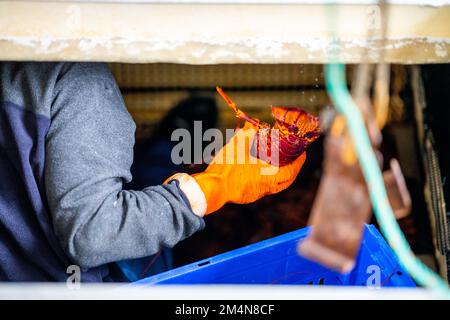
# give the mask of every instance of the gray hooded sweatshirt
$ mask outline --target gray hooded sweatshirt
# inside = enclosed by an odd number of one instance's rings
[[[108,276],[107,263],[152,255],[164,247],[170,247],[204,227],[204,220],[193,213],[176,181],[166,185],[150,186],[142,190],[123,190],[123,184],[132,180],[130,169],[133,159],[135,125],[125,106],[119,90],[106,65],[94,63],[24,63],[0,62],[0,280],[25,281],[64,281],[67,277],[66,268],[74,263],[83,269],[81,281],[104,281]]]

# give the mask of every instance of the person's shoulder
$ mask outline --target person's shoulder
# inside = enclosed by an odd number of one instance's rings
[[[44,88],[54,88],[60,82],[68,83],[67,81],[73,82],[74,81],[89,82],[91,78],[99,79],[100,78],[110,82],[113,77],[106,63],[73,62],[0,62],[0,71],[2,82],[7,82],[12,84],[24,82],[33,83],[35,87],[39,86]]]
[[[58,75],[63,65],[62,63],[42,62],[0,62],[0,82],[3,100],[7,101],[33,112],[48,116],[52,100],[53,89],[58,77]]]
[[[70,81],[76,80],[89,81],[89,79],[98,79],[100,78],[108,81],[112,79],[112,75],[106,63],[92,62],[73,62],[71,63],[63,63],[57,67],[61,68],[60,69],[60,79],[69,77]]]
[[[87,63],[69,63],[63,65],[56,83],[54,93],[54,102],[52,105],[52,114],[56,114],[63,108],[67,111],[72,110],[73,112],[96,113],[103,111],[106,113],[116,111],[114,114],[115,118],[119,114],[126,114],[127,121],[129,117],[118,86],[107,64],[101,63]]]
[[[0,66],[3,75],[8,74],[11,78],[16,79],[25,77],[28,78],[33,78],[39,80],[43,80],[50,81],[65,69],[68,67],[69,63],[59,62],[0,62]]]

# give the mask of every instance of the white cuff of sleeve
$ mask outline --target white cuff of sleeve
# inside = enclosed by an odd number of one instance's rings
[[[192,210],[197,216],[202,217],[205,215],[207,208],[207,202],[204,194],[196,180],[188,174],[184,173],[177,173],[170,178],[175,179],[179,182],[179,186],[182,191],[185,195],[189,202]]]

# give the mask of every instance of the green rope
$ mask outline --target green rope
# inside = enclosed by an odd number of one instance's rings
[[[348,128],[353,140],[359,162],[366,182],[368,186],[370,197],[375,214],[377,220],[385,237],[399,259],[400,263],[419,285],[436,290],[446,298],[450,298],[450,291],[444,280],[425,266],[419,259],[415,257],[397,223],[390,205],[388,199],[381,171],[377,161],[368,136],[360,110],[354,102],[347,88],[347,84],[345,76],[345,65],[337,63],[333,63],[326,65],[325,72],[326,86],[329,94],[336,108],[346,119]]]

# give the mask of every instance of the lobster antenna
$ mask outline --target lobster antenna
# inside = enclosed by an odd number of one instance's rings
[[[226,102],[229,106],[231,108],[232,108],[235,113],[238,114],[240,110],[237,107],[237,106],[232,100],[220,87],[216,86],[216,89],[217,91]]]
[[[235,112],[237,118],[240,119],[247,121],[251,123],[259,128],[268,126],[266,124],[257,119],[253,118],[249,116],[245,113],[243,111],[239,110],[237,106],[231,99],[220,87],[216,86],[217,91],[226,102],[231,109]]]

